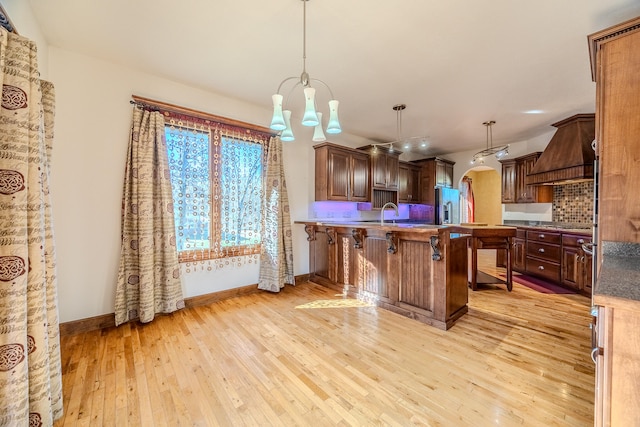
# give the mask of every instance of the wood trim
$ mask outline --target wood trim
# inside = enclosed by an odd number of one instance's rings
[[[115,327],[115,313],[101,315],[62,323],[59,326],[60,336],[62,337],[87,332]],[[187,298],[184,299],[186,309],[210,304],[220,301],[236,297],[253,294],[260,291],[255,284],[246,286]],[[294,276],[294,286],[305,283],[309,281],[309,274]]]
[[[135,95],[131,95],[134,102],[140,104],[161,110],[192,116],[202,119],[213,121],[227,125],[240,127],[260,132],[274,136],[278,135],[274,131],[268,128],[245,122],[220,116],[180,106]]]
[[[599,47],[602,43],[607,42],[613,39],[626,35],[626,33],[640,30],[640,17],[637,17],[592,34],[588,36],[589,55],[590,57],[592,81],[596,82],[597,74],[596,70],[597,62],[596,58]]]

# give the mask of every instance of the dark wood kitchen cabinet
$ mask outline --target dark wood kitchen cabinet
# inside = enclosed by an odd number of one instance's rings
[[[526,176],[531,170],[542,153],[540,152],[534,152],[514,159],[500,160],[502,167],[502,203],[551,203],[553,199],[553,186],[535,186],[526,184]]]
[[[453,187],[453,169],[455,162],[439,157],[433,157],[411,162],[420,167],[420,202],[424,204],[435,205],[435,192],[434,190],[436,186]]]
[[[553,281],[559,284],[561,276],[561,233],[536,230],[527,230],[526,254],[526,271],[531,274],[545,278]]]
[[[401,153],[397,151],[392,151],[385,147],[368,145],[357,148],[369,154],[370,166],[371,188],[370,199],[373,209],[380,209],[385,204],[389,202],[398,203],[399,173],[399,156]]]
[[[398,200],[401,203],[420,203],[420,168],[412,163],[404,162],[400,161],[399,166]]]
[[[591,294],[592,268],[592,256],[585,252],[582,247],[583,244],[590,243],[591,239],[590,236],[568,234],[562,233],[562,272],[561,276],[562,284],[586,294]]]
[[[364,202],[369,201],[370,194],[369,179],[370,168],[368,155],[360,151],[340,146],[330,143],[323,143],[315,146],[315,201],[329,200],[334,201],[341,201]]]
[[[526,238],[519,236],[525,234],[524,231],[519,229],[515,238],[513,238],[512,245],[512,268],[514,271],[525,272],[526,268]],[[504,266],[505,261],[503,261]]]

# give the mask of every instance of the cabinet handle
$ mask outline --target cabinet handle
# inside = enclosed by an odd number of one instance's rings
[[[602,347],[599,347],[597,346],[593,348],[591,352],[591,358],[594,363],[598,363],[596,361],[596,357],[599,355],[604,355],[604,351]]]
[[[540,239],[544,239],[545,237],[545,235],[544,234],[540,234],[539,237]]]
[[[576,261],[578,261],[580,256],[578,255],[580,254],[576,254],[575,257]]]
[[[585,242],[584,239],[579,239],[578,238],[577,243],[581,245],[582,244]]]
[[[580,260],[580,262],[584,263],[585,261],[585,256],[582,256]]]
[[[539,270],[544,270],[544,266],[541,265],[539,266],[538,267]]]
[[[538,251],[540,253],[544,253],[545,252],[544,248],[539,248]]]

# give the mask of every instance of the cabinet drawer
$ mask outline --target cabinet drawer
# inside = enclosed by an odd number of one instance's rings
[[[530,256],[556,263],[559,263],[561,258],[560,246],[541,242],[527,241],[527,256]]]
[[[561,234],[556,232],[548,232],[540,230],[541,231],[533,230],[527,230],[527,240],[532,241],[537,241],[550,243],[555,244],[561,244]]]
[[[516,232],[516,238],[523,239],[527,238],[526,237],[526,234],[527,230],[520,228],[518,228]]]
[[[591,236],[584,235],[562,234],[562,242],[563,246],[570,246],[579,247],[583,244],[592,242]]]
[[[526,268],[529,273],[546,278],[557,283],[560,283],[561,275],[560,263],[549,262],[549,261],[531,257],[527,257],[526,263]]]

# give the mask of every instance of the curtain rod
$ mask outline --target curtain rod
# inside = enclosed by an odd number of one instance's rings
[[[214,121],[222,124],[240,127],[274,136],[278,135],[271,130],[271,129],[253,124],[219,116],[212,114],[196,110],[142,97],[133,94],[130,103],[136,105],[157,110],[170,112],[192,116],[202,119]]]

